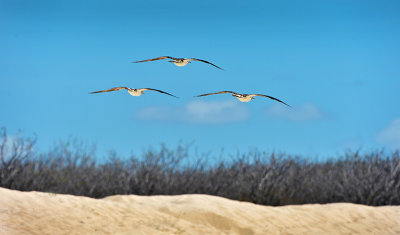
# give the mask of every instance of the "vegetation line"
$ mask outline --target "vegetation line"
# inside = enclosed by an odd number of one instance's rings
[[[138,158],[133,156],[128,160],[122,161],[111,152],[109,161],[97,164],[92,153],[87,147],[62,142],[48,153],[35,153],[34,148],[35,140],[19,137],[8,140],[5,128],[0,131],[0,187],[25,191],[39,191],[87,196],[97,198],[118,194],[154,195],[199,194],[216,195],[236,200],[247,201],[259,204],[276,206],[281,205],[315,203],[347,202],[377,206],[384,205],[400,205],[400,155],[398,151],[390,154],[379,150],[361,155],[357,152],[351,152],[337,160],[324,162],[314,162],[303,160],[289,155],[272,153],[268,154],[255,151],[235,157],[230,161],[211,163],[205,158],[195,158],[189,154],[189,146],[178,146],[174,151],[163,146],[159,151],[150,150]]]

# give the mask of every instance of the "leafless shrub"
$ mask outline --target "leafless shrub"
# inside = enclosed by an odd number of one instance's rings
[[[133,156],[128,160],[121,161],[115,152],[110,152],[108,161],[100,163],[94,161],[94,150],[76,141],[60,142],[55,148],[47,153],[36,154],[33,150],[34,140],[18,137],[8,141],[6,131],[2,128],[0,147],[0,187],[28,191],[32,190],[88,196],[98,198],[118,194],[159,195],[168,195],[196,193],[216,195],[237,200],[247,201],[267,205],[280,205],[314,203],[348,202],[372,205],[400,205],[400,152],[388,153],[377,151],[368,153],[361,156],[359,152],[351,152],[334,160],[323,162],[311,162],[295,156],[254,151],[234,157],[229,161],[210,161],[202,157],[194,157],[189,154],[189,145],[181,145],[172,150],[162,145],[160,150],[149,150],[140,157]]]
[[[27,138],[25,139],[19,136],[15,138],[9,139],[5,128],[1,128],[0,133],[0,182],[2,187],[12,188],[16,182],[15,177],[22,173],[23,168],[22,167],[26,162],[29,157],[33,155],[32,151],[36,140]]]

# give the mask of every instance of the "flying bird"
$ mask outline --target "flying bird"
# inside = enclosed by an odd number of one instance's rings
[[[219,69],[223,70],[223,69],[210,62],[204,60],[193,58],[176,58],[168,56],[162,56],[156,58],[139,61],[135,61],[131,63],[135,63],[152,61],[168,59],[172,59],[171,60],[167,62],[172,62],[177,66],[182,67],[180,66],[185,66],[193,60],[194,61],[198,61],[206,63],[211,65]]]
[[[258,96],[265,97],[269,98],[284,104],[290,107],[292,107],[291,106],[280,100],[271,96],[260,94],[241,94],[230,91],[222,91],[213,93],[202,94],[194,97],[199,97],[218,94],[230,93],[240,101],[243,102],[248,102],[253,99],[255,99],[254,96]]]
[[[141,96],[146,90],[155,91],[177,98],[179,98],[171,94],[160,90],[149,88],[143,88],[137,89],[125,87],[115,87],[107,90],[104,90],[92,92],[90,94],[100,93],[105,92],[109,92],[114,91],[123,90],[123,89],[128,91],[132,96]]]

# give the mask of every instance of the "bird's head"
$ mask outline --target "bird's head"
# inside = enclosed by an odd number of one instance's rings
[[[246,94],[239,94],[233,93],[232,96],[234,96],[238,98],[243,98],[247,96]]]

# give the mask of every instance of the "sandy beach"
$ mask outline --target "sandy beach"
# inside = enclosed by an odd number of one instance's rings
[[[230,200],[220,197],[205,195],[153,196],[139,196],[133,195],[113,196],[102,199],[38,192],[23,192],[0,188],[0,234],[400,234],[400,206],[392,206],[374,207],[345,203],[321,204],[276,207],[264,206]]]

